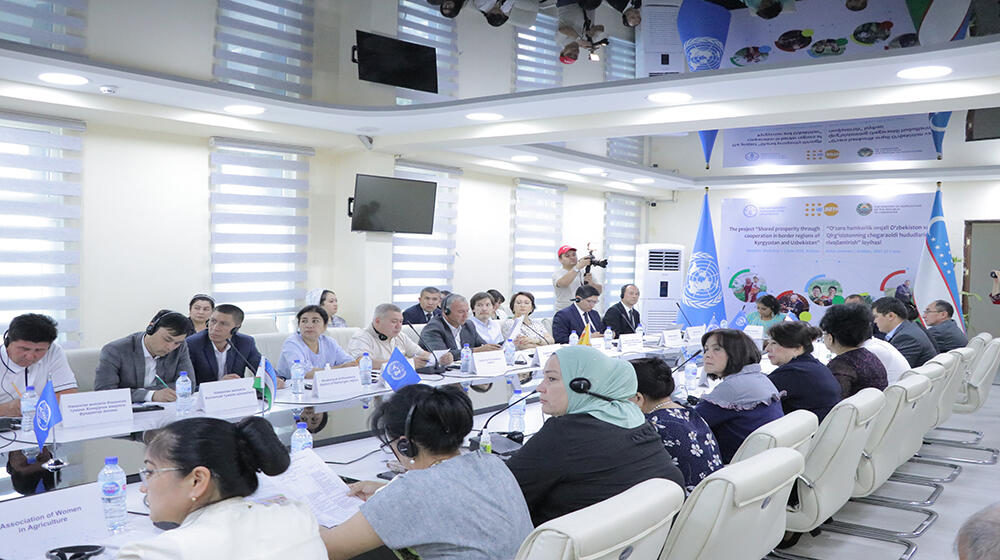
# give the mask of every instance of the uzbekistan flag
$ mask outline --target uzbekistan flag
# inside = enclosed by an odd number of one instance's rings
[[[934,300],[942,300],[951,303],[955,310],[953,318],[963,331],[965,330],[960,293],[958,287],[943,213],[942,194],[939,182],[933,205],[929,228],[923,248],[913,292],[914,302],[921,311]]]

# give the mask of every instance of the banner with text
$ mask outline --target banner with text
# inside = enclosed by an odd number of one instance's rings
[[[790,312],[816,325],[829,305],[842,303],[846,295],[857,293],[874,300],[884,296],[906,295],[912,289],[933,203],[933,193],[903,195],[882,199],[865,196],[834,196],[775,199],[759,198],[732,198],[723,200],[720,242],[720,264],[723,268],[724,296],[730,317],[742,306],[750,313],[759,297],[767,293],[777,297],[783,312]]]

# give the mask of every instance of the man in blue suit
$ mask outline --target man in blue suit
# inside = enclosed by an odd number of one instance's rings
[[[605,327],[598,312],[594,308],[599,301],[600,294],[594,286],[586,284],[577,288],[573,304],[557,312],[553,318],[552,327],[553,337],[556,343],[566,344],[572,331],[576,331],[577,335],[582,335],[586,324],[590,324],[591,337],[602,336]]]
[[[428,286],[422,289],[420,293],[418,303],[410,307],[403,311],[403,320],[411,324],[425,324],[430,322],[434,318],[440,316],[441,312],[439,306],[442,296],[438,288]]]
[[[229,304],[217,305],[208,321],[208,328],[186,339],[197,384],[227,379],[254,376],[262,358],[252,336],[237,333],[244,319],[244,312],[239,307]]]
[[[912,368],[921,366],[936,355],[936,348],[928,336],[918,325],[907,320],[908,314],[906,307],[902,301],[893,297],[883,297],[873,303],[874,320],[880,331],[886,333],[886,340],[900,351]]]

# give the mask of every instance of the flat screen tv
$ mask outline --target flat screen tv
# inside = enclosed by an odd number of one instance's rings
[[[359,79],[373,82],[438,94],[437,67],[436,53],[434,48],[419,44],[356,30],[356,45],[353,59],[358,65]]]
[[[351,227],[352,231],[361,231],[429,234],[433,233],[433,227],[437,185],[435,182],[358,174],[356,180]]]

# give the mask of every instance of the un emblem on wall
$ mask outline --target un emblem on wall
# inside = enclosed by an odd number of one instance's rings
[[[708,254],[703,252],[697,252],[692,255],[689,265],[687,276],[687,280],[682,298],[685,304],[695,308],[706,309],[714,306],[722,301],[722,289],[717,261]]]
[[[711,70],[718,69],[723,55],[724,47],[720,41],[712,37],[696,37],[688,40],[684,44],[684,49],[690,71]]]

